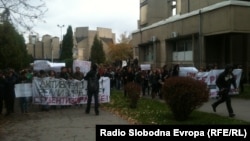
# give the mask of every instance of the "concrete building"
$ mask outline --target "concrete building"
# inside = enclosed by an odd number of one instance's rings
[[[74,39],[77,51],[77,55],[75,55],[76,58],[74,59],[83,60],[88,60],[90,59],[90,55],[91,49],[94,39],[95,35],[97,35],[99,39],[100,40],[101,40],[103,44],[103,48],[106,55],[107,57],[109,46],[110,42],[111,43],[115,44],[115,35],[113,32],[112,34],[112,30],[108,28],[103,28],[99,27],[98,26],[96,30],[89,30],[89,27],[77,27],[75,30],[74,37],[75,37]]]
[[[31,54],[34,59],[37,60],[48,60],[53,62],[54,60],[58,60],[60,56],[60,47],[59,38],[57,37],[51,37],[50,35],[46,35],[42,36],[42,40],[40,41],[39,39],[39,35],[38,34],[36,35],[30,35],[29,38],[29,43],[27,44],[26,45],[28,53],[29,54]]]
[[[109,44],[115,44],[115,35],[110,28],[103,28],[99,27],[98,26],[96,30],[89,30],[89,27],[78,27],[75,29],[73,42],[74,46],[72,50],[74,59],[83,60],[89,60],[90,56],[91,49],[94,39],[95,35],[97,35],[99,40],[102,41],[105,54],[107,55],[109,50]],[[44,35],[43,34],[41,42],[39,39],[39,35],[35,35],[30,35],[29,38],[29,43],[25,46],[27,46],[28,53],[32,55],[33,56],[35,60],[48,60],[53,62],[54,60],[58,60],[60,56],[60,42],[58,37],[52,37],[49,35]]]
[[[132,43],[134,50],[134,57],[138,59],[140,64],[150,64],[154,67],[161,67],[164,65],[180,64],[182,66],[193,66],[197,68],[208,66],[210,64],[216,64],[220,67],[224,67],[225,64],[242,64],[248,75],[250,68],[250,18],[250,0],[140,0],[140,18],[138,22],[138,29],[132,33]]]

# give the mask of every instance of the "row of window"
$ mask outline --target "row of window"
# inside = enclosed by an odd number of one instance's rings
[[[175,61],[192,61],[193,59],[193,53],[192,44],[192,40],[182,40],[174,43],[173,44],[172,60]],[[154,45],[149,45],[142,48],[143,52],[143,58],[145,62],[150,62],[154,60],[155,53],[154,52]]]

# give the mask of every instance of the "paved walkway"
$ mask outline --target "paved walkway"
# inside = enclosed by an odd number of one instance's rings
[[[234,112],[237,115],[233,118],[246,121],[250,122],[250,100],[241,99],[237,98],[233,98],[232,97],[231,102]],[[217,100],[215,99],[210,99],[208,102],[204,103],[205,104],[198,109],[200,111],[211,113],[229,117],[228,116],[228,112],[226,107],[226,103],[223,103],[219,105],[216,109],[216,114],[212,109],[211,104]]]
[[[66,109],[59,109],[41,112],[39,111],[33,111],[27,114],[22,114],[17,112],[13,114],[8,117],[0,116],[0,141],[96,141],[95,136],[96,130],[95,126],[98,124],[129,124],[129,122],[113,114],[102,109],[100,109],[100,115],[98,116],[95,115],[93,108],[91,110],[90,114],[85,114],[85,106],[81,107],[73,107]]]
[[[96,124],[130,124],[129,122],[113,114],[102,109],[100,109],[100,115],[96,116],[94,113],[93,108],[90,114],[84,114],[85,104],[81,107],[73,107],[66,109],[61,109],[51,110],[47,112],[41,112],[38,106],[32,106],[32,112],[25,114],[21,114],[17,108],[15,113],[7,117],[2,116],[4,115],[0,115],[0,140],[3,141],[95,141],[95,128]],[[233,98],[232,101],[232,105],[236,115],[236,119],[244,120],[250,122],[250,100],[245,100]],[[202,111],[216,114],[229,117],[228,116],[225,103],[223,103],[217,107],[217,112],[215,113],[213,111],[211,105],[216,99],[211,99],[198,109],[198,110]]]

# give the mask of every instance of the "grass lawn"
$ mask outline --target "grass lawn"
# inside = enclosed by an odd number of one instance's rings
[[[250,101],[250,84],[245,84],[244,87],[244,92],[240,93],[241,94],[234,96],[237,98],[249,99]]]
[[[249,124],[250,126],[250,122],[243,121],[232,118],[222,116],[210,113],[203,112],[199,111],[193,111],[190,116],[188,120],[184,121],[176,121],[173,116],[166,103],[165,102],[161,102],[158,100],[154,100],[150,98],[141,97],[138,103],[138,104],[137,108],[133,109],[129,108],[129,106],[127,100],[123,95],[123,91],[111,90],[110,100],[112,100],[108,103],[105,103],[101,104],[101,107],[106,109],[118,115],[127,120],[132,124],[146,124],[169,125],[219,125],[217,124],[224,125],[240,125]],[[236,97],[243,98],[250,98],[249,94],[250,90],[250,86],[246,87],[246,88],[244,93],[236,96]]]

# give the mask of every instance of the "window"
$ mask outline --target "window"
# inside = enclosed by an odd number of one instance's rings
[[[182,41],[178,41],[174,44],[173,53],[173,61],[192,61],[193,59],[192,43],[192,41],[190,40],[180,40]]]
[[[171,2],[172,6],[171,4],[172,8],[172,16],[176,15],[176,7],[177,3],[176,0],[172,0],[172,4]]]
[[[149,46],[144,46],[142,47],[144,51],[143,50],[144,54],[143,57],[144,61],[149,62],[153,60],[154,55],[153,52],[154,54],[153,46],[151,45],[147,45]]]
[[[140,24],[142,25],[147,23],[147,13],[148,5],[145,5],[141,7],[140,10]]]

